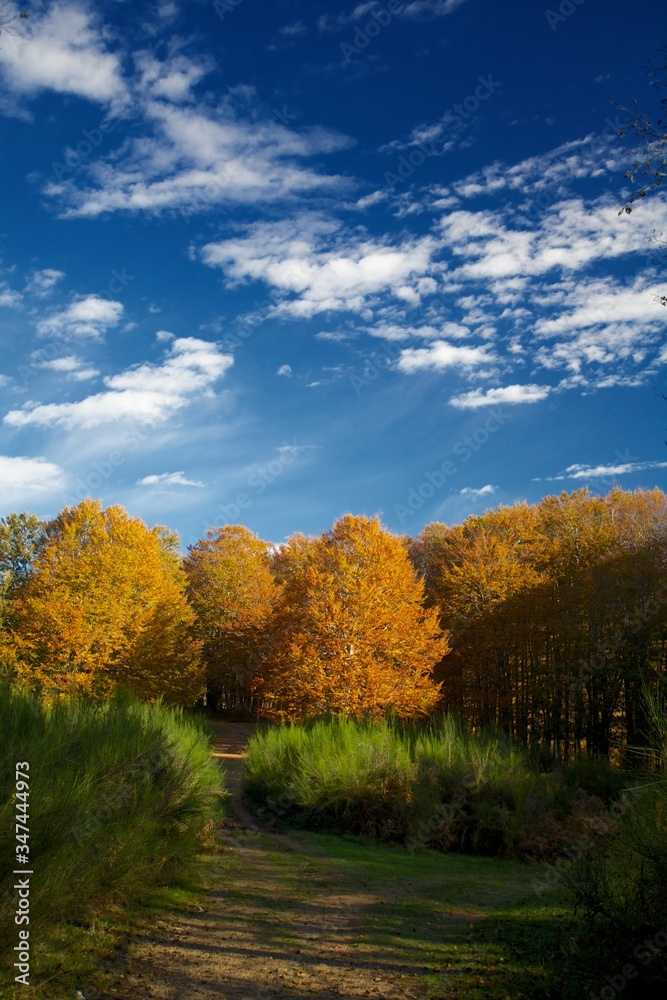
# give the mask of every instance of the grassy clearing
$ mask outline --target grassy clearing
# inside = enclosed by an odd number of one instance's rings
[[[378,844],[371,845],[359,838],[300,832],[299,837],[307,846],[326,853],[333,886],[359,887],[382,897],[363,911],[359,954],[380,954],[385,964],[411,967],[421,978],[426,997],[458,997],[470,1000],[539,998],[543,1000],[578,996],[577,992],[567,993],[571,972],[565,953],[571,933],[578,927],[571,915],[571,895],[561,887],[539,896],[529,887],[536,869],[524,863],[485,857],[475,857],[424,850],[411,854],[402,849]]]
[[[583,834],[588,816],[602,813],[606,805],[620,795],[624,784],[622,776],[604,763],[580,762],[544,771],[525,752],[498,735],[467,736],[454,718],[446,717],[428,728],[388,722],[362,723],[345,718],[300,725],[273,727],[255,734],[250,743],[244,773],[247,799],[256,812],[303,828],[370,835],[384,840],[434,848],[533,860],[557,855]]]
[[[16,761],[29,762],[29,866],[35,873],[31,883],[29,931],[32,941],[53,933],[61,926],[66,938],[70,926],[103,922],[114,908],[144,897],[152,887],[173,882],[202,851],[201,837],[219,811],[222,795],[220,769],[210,757],[210,739],[201,722],[179,711],[142,703],[123,694],[101,705],[67,699],[48,706],[29,693],[0,689],[0,728],[4,737],[0,758],[0,933],[3,949],[11,949],[16,940],[14,875],[16,844],[14,826]]]

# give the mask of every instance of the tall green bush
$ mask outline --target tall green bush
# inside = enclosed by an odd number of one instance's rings
[[[549,774],[540,773],[523,751],[498,734],[467,735],[454,717],[446,716],[426,727],[389,720],[365,723],[341,717],[302,725],[272,727],[256,734],[251,741],[245,767],[246,794],[251,807],[264,816],[311,828],[365,834],[410,845],[527,858],[556,856],[580,828],[584,811],[602,811],[603,803],[572,784],[561,769]]]
[[[200,723],[180,710],[142,702],[122,693],[105,703],[91,704],[81,700],[62,699],[49,706],[30,693],[5,686],[0,688],[0,925],[0,939],[5,940],[15,907],[13,887],[16,850],[15,829],[15,764],[20,761],[29,762],[29,808],[31,887],[31,925],[52,925],[62,920],[85,921],[113,900],[127,900],[142,894],[148,886],[168,880],[200,851],[200,835],[218,812],[222,793],[222,772],[210,756],[210,737]]]

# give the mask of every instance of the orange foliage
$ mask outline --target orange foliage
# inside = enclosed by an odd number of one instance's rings
[[[288,553],[281,554],[284,587],[270,624],[270,634],[262,667],[253,684],[264,700],[263,714],[272,719],[298,720],[325,714],[343,714],[351,716],[380,716],[391,709],[404,718],[428,714],[438,701],[438,687],[431,678],[432,667],[448,650],[447,640],[442,634],[436,612],[423,609],[424,590],[409,561],[406,542],[384,530],[378,520],[348,515],[336,523],[331,531],[308,544],[302,539],[293,547],[294,563],[290,571]]]
[[[31,687],[45,687],[103,696],[119,685],[147,698],[164,697],[168,702],[191,703],[201,695],[202,684],[199,647],[190,637],[194,616],[184,596],[184,577],[165,541],[163,529],[149,530],[141,520],[133,519],[118,505],[103,511],[99,502],[88,499],[63,511],[46,526],[46,538],[32,572],[16,598],[12,616],[11,638],[20,658],[19,680]]]

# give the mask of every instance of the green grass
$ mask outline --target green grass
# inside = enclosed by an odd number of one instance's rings
[[[16,761],[29,762],[29,809],[31,888],[30,932],[32,941],[66,926],[104,921],[111,909],[144,897],[153,886],[171,883],[201,852],[201,837],[219,811],[222,795],[222,772],[210,755],[211,740],[201,722],[181,711],[143,703],[122,694],[101,705],[67,699],[48,706],[31,694],[4,688],[0,689],[0,729],[3,737],[0,759],[0,938],[4,955],[16,943],[14,879],[16,844],[14,834]]]

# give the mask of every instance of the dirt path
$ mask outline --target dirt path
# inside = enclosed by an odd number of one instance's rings
[[[390,1000],[412,1000],[419,996],[413,968],[389,963],[373,951],[361,934],[361,912],[379,901],[377,896],[337,885],[337,873],[327,858],[310,855],[295,839],[262,831],[242,804],[242,770],[245,747],[254,725],[242,723],[217,723],[215,754],[225,766],[235,819],[220,832],[227,846],[221,853],[215,888],[209,889],[203,913],[167,913],[156,925],[154,934],[132,945],[122,985],[113,995],[160,1000],[199,1000],[216,997],[228,1000],[289,1000],[381,997]]]

